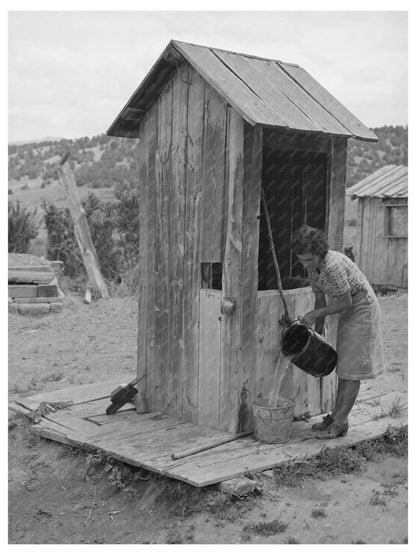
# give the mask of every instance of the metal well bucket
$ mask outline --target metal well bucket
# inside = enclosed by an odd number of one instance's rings
[[[328,375],[333,371],[337,364],[337,354],[335,350],[323,337],[311,329],[299,323],[294,323],[283,331],[282,335],[281,350],[284,355],[290,357],[292,363],[302,370],[315,377],[323,377]]]
[[[294,415],[295,402],[285,399],[279,399],[276,406],[253,404],[252,407],[253,411],[254,431],[256,439],[261,442],[266,443],[283,443],[287,442],[290,436],[290,432]]]

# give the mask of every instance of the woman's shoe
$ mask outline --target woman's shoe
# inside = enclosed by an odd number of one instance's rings
[[[312,425],[312,430],[321,431],[326,430],[334,421],[334,420],[330,414],[327,414],[322,420],[321,422],[316,423]]]
[[[348,421],[344,424],[339,424],[334,421],[328,428],[321,433],[317,435],[317,439],[333,439],[339,437],[345,437],[348,431]]]

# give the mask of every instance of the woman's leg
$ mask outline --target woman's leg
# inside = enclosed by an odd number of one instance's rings
[[[348,416],[357,398],[360,387],[360,380],[348,380],[339,378],[338,383],[336,399],[334,409],[331,416],[338,424],[344,424],[348,421]]]

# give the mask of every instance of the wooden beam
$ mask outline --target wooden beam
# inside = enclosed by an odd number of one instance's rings
[[[326,137],[321,137],[311,133],[287,133],[266,129],[264,131],[264,146],[270,148],[283,151],[289,150],[313,152],[318,153],[329,153],[330,138]]]
[[[343,138],[332,138],[329,155],[328,168],[329,168],[328,175],[329,180],[328,185],[328,203],[327,238],[330,249],[342,251],[343,245],[343,234],[345,206],[346,170],[347,148],[347,140]]]
[[[241,293],[241,319],[240,323],[241,349],[241,362],[238,379],[239,403],[238,413],[237,432],[242,432],[252,429],[252,414],[251,403],[255,401],[256,369],[258,354],[257,328],[258,324],[258,254],[259,244],[261,181],[262,171],[262,145],[263,131],[261,127],[253,127],[245,122],[244,127],[244,168],[242,210]]]
[[[236,304],[236,310],[231,314],[224,314],[222,318],[222,329],[220,395],[220,412],[219,425],[221,429],[236,434],[238,423],[238,410],[240,399],[240,391],[238,391],[239,371],[241,364],[241,324],[242,281],[241,268],[242,244],[243,192],[244,166],[244,119],[232,108],[228,108],[227,135],[228,204],[227,227],[223,273],[223,299],[232,298]]]
[[[68,153],[64,155],[58,168],[58,174],[62,185],[66,193],[69,208],[74,225],[75,236],[77,240],[85,267],[89,278],[94,287],[99,291],[103,299],[108,299],[109,295],[106,283],[101,273],[95,248],[93,244],[87,219],[78,196],[76,183],[74,174],[70,166],[68,161],[70,154]]]
[[[136,108],[126,107],[128,108],[125,108],[120,117],[124,120],[140,121],[143,117],[145,110]]]

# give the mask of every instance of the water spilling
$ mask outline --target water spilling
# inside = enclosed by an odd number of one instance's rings
[[[291,361],[290,357],[286,357],[279,349],[278,356],[275,371],[273,377],[273,381],[272,388],[269,395],[269,406],[276,407],[279,399],[281,387],[286,376],[289,365]]]

